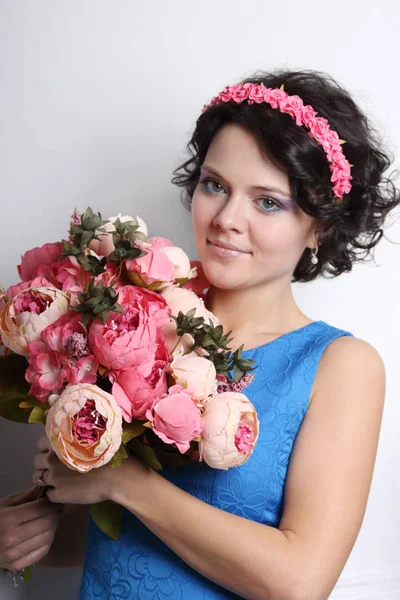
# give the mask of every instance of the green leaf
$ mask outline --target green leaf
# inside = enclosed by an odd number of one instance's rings
[[[67,240],[62,240],[62,246],[63,250],[62,259],[67,257],[71,255],[76,256],[80,254],[80,249],[76,247],[72,244],[66,241]]]
[[[114,540],[118,540],[120,533],[122,521],[122,507],[111,501],[106,501],[96,504],[92,504],[90,508],[90,513],[94,521],[101,531],[102,531],[107,535]]]
[[[164,281],[158,280],[159,281],[155,281],[148,285],[147,288],[151,291],[158,291],[165,287],[166,287],[166,285]]]
[[[242,372],[235,364],[234,369],[234,381],[238,381],[242,376]]]
[[[30,566],[25,568],[23,574],[23,583],[27,583],[30,581],[34,565],[32,565]]]
[[[90,269],[88,269],[94,276],[98,276],[106,271],[105,267],[106,263],[106,256],[99,260],[97,257],[89,255],[87,258],[90,266]]]
[[[120,314],[124,314],[125,312],[124,308],[120,305],[117,303],[113,306],[112,311],[113,312]]]
[[[114,455],[109,464],[110,464],[111,467],[116,467],[120,466],[123,460],[128,458],[129,456],[128,452],[124,444],[122,443],[119,448],[117,452]]]
[[[81,245],[82,249],[84,247],[90,246],[89,245],[92,240],[94,236],[94,233],[91,231],[84,231],[81,236]]]
[[[188,282],[189,278],[179,278],[175,279],[174,283],[182,287]]]
[[[46,422],[46,410],[41,408],[37,406],[35,406],[32,410],[29,416],[28,422],[31,423],[38,423],[45,424]]]
[[[97,296],[98,297],[93,297],[88,299],[84,302],[85,306],[90,307],[95,307],[101,303],[102,299],[101,297]]]
[[[162,470],[162,466],[157,457],[153,449],[145,444],[135,437],[128,444],[128,448],[138,457],[145,463],[145,465],[155,470]]]
[[[100,213],[95,214],[89,206],[84,213],[82,220],[82,228],[87,231],[94,231],[102,225],[104,224],[104,220],[103,222]]]
[[[133,422],[124,424],[122,435],[122,442],[125,444],[135,437],[139,436],[144,432],[145,428],[143,422],[137,421],[131,421]]]
[[[110,311],[109,310],[105,310],[101,313],[100,317],[103,325],[105,325],[106,324],[108,320],[110,315]]]
[[[135,285],[139,287],[146,287],[146,285],[144,281],[137,271],[129,271],[128,273],[128,277],[131,282]]]
[[[119,263],[120,261],[120,259],[116,252],[117,251],[113,251],[108,257],[108,261],[111,262]]]
[[[144,233],[140,231],[136,231],[135,234],[135,238],[140,241],[147,242],[148,242],[148,239]]]
[[[84,326],[87,326],[90,321],[91,317],[92,316],[88,313],[83,313],[82,316],[82,322]],[[71,308],[73,308],[72,306]]]
[[[214,332],[214,336],[213,334],[214,339],[216,342],[220,342],[222,338],[223,334],[223,328],[220,324],[219,326],[215,327]]]

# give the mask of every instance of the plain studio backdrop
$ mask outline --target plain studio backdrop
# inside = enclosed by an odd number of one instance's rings
[[[327,71],[345,85],[372,119],[393,153],[400,152],[400,83],[398,75],[400,8],[389,0],[372,3],[351,0],[268,3],[263,0],[151,0],[144,2],[132,0],[0,0],[0,121],[1,283],[6,287],[18,281],[16,267],[24,250],[66,237],[70,216],[75,206],[82,211],[89,205],[107,217],[116,213],[139,215],[146,220],[152,235],[168,236],[195,258],[189,213],[180,204],[179,189],[170,183],[172,172],[185,156],[185,145],[203,106],[226,85],[236,83],[258,69],[266,70],[278,67],[309,68]],[[376,263],[361,265],[337,279],[295,285],[295,295],[306,314],[352,332],[373,344],[383,356],[387,371],[387,395],[379,449],[367,511],[358,539],[331,599],[400,599],[400,568],[398,547],[400,490],[398,426],[400,414],[399,391],[400,289],[400,223],[398,219],[388,230],[376,253]],[[0,497],[29,485],[36,438],[42,433],[40,425],[27,426],[1,421],[0,426]],[[80,578],[80,569],[35,570],[31,584],[14,589],[8,576],[0,576],[0,599],[72,600],[76,596]]]

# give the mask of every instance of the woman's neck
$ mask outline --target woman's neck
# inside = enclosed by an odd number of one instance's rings
[[[234,338],[231,344],[232,350],[243,344],[247,348],[266,342],[288,332],[299,328],[311,322],[300,310],[293,297],[291,286],[284,282],[277,281],[269,284],[263,289],[226,290],[214,287],[210,287],[206,300],[206,307],[217,316],[226,333],[231,331]]]

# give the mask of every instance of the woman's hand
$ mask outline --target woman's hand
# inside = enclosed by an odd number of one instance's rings
[[[48,553],[58,526],[63,507],[54,505],[45,497],[35,501],[36,487],[32,486],[16,494],[10,495],[0,500],[0,567],[12,570],[20,570],[40,561]]]
[[[34,458],[33,462],[35,469],[33,476],[33,482],[37,485],[45,485],[54,488],[47,491],[47,496],[50,501],[55,503],[76,504],[87,504],[98,503],[108,499],[108,489],[106,473],[111,467],[106,466],[99,469],[94,469],[87,473],[81,473],[71,469],[64,465],[58,458],[52,449],[47,437],[42,435],[37,442],[37,448],[39,452]]]
[[[106,500],[113,499],[115,491],[124,486],[125,477],[132,478],[140,486],[144,485],[144,480],[149,471],[142,462],[134,458],[125,459],[119,467],[113,467],[106,465],[97,469],[93,469],[87,473],[80,473],[69,468],[60,461],[52,449],[46,436],[42,436],[37,443],[38,453],[33,460],[35,471],[33,477],[33,481],[36,485],[41,484],[53,487],[46,492],[50,502],[70,504],[90,504],[99,503]]]

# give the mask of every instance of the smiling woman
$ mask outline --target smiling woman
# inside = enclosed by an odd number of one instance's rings
[[[173,183],[183,188],[183,201],[190,208],[199,180],[210,175],[228,191],[236,180],[231,177],[232,169],[222,171],[211,157],[217,153],[218,138],[225,137],[224,129],[241,128],[253,139],[252,151],[258,165],[263,164],[266,170],[247,174],[258,179],[247,179],[247,185],[267,187],[258,194],[268,198],[267,211],[273,211],[271,201],[279,203],[281,193],[268,188],[277,186],[283,194],[282,202],[291,197],[302,211],[315,219],[318,232],[318,262],[312,261],[312,246],[306,245],[293,272],[293,281],[309,281],[321,274],[337,275],[351,270],[354,262],[371,258],[373,249],[383,235],[382,227],[388,213],[398,205],[399,195],[391,180],[385,176],[391,161],[373,127],[347,91],[326,74],[312,71],[277,71],[246,78],[241,86],[229,86],[215,98],[197,120],[196,127],[188,146],[190,157],[174,173]],[[336,171],[331,169],[336,156],[340,166]],[[340,199],[336,195],[337,183],[342,182]],[[235,173],[237,179],[242,175],[243,163]],[[230,148],[231,159],[235,153],[235,148]],[[319,139],[314,138],[318,129]]]
[[[172,181],[183,188],[185,203],[191,208],[194,234],[201,265],[209,284],[204,303],[244,349],[243,355],[256,361],[255,378],[244,391],[256,409],[260,423],[258,443],[250,460],[235,469],[214,471],[201,463],[189,468],[172,468],[143,476],[134,464],[126,463],[109,485],[111,498],[126,508],[120,544],[112,543],[90,522],[80,600],[109,599],[116,593],[125,598],[191,599],[244,598],[251,600],[327,600],[346,562],[361,527],[372,476],[383,408],[385,384],[384,366],[377,352],[366,342],[353,338],[352,333],[304,315],[293,299],[291,281],[308,281],[322,274],[349,271],[356,260],[368,257],[381,236],[385,217],[399,202],[398,192],[383,174],[390,161],[375,138],[367,120],[346,91],[321,72],[280,72],[249,78],[246,82],[224,89],[202,112],[188,147],[191,156],[176,172]]]
[[[305,247],[313,248],[317,245],[315,220],[300,209],[296,202],[292,199],[289,178],[285,171],[277,166],[266,156],[261,153],[252,135],[241,126],[230,124],[219,130],[209,148],[206,161],[201,168],[201,175],[192,197],[192,217],[198,252],[206,276],[211,283],[218,283],[219,288],[243,290],[249,295],[266,283],[280,280],[285,276],[290,278]],[[214,178],[210,179],[207,173],[214,173]],[[215,173],[221,174],[217,180]]]
[[[90,518],[79,600],[150,600],[207,600],[243,598],[250,600],[327,600],[353,548],[362,524],[373,473],[385,395],[385,369],[374,347],[343,329],[305,315],[294,300],[291,283],[350,271],[355,261],[369,258],[382,235],[386,215],[400,203],[399,194],[384,173],[390,162],[366,119],[347,92],[328,76],[317,72],[280,72],[249,78],[246,82],[224,89],[202,112],[188,147],[191,157],[175,172],[173,182],[183,188],[185,202],[191,209],[195,241],[205,278],[203,311],[211,310],[243,351],[243,356],[257,364],[253,379],[243,391],[254,407],[259,421],[258,440],[250,459],[233,469],[211,469],[204,461],[154,472],[135,459],[125,460],[117,470],[105,465],[99,477],[71,471],[56,458],[45,439],[40,440],[34,464],[54,486],[48,496],[53,503],[83,504],[111,500],[124,507],[120,540],[110,540]],[[50,563],[61,547],[71,549],[71,539],[77,533],[69,510],[46,559]],[[231,421],[230,404],[218,405],[218,395],[205,408],[218,413],[218,424],[210,435],[224,439],[222,433]],[[50,546],[57,525],[54,515],[48,522],[46,545]],[[246,426],[243,422],[243,439],[246,444]],[[107,354],[107,343],[99,349]]]

